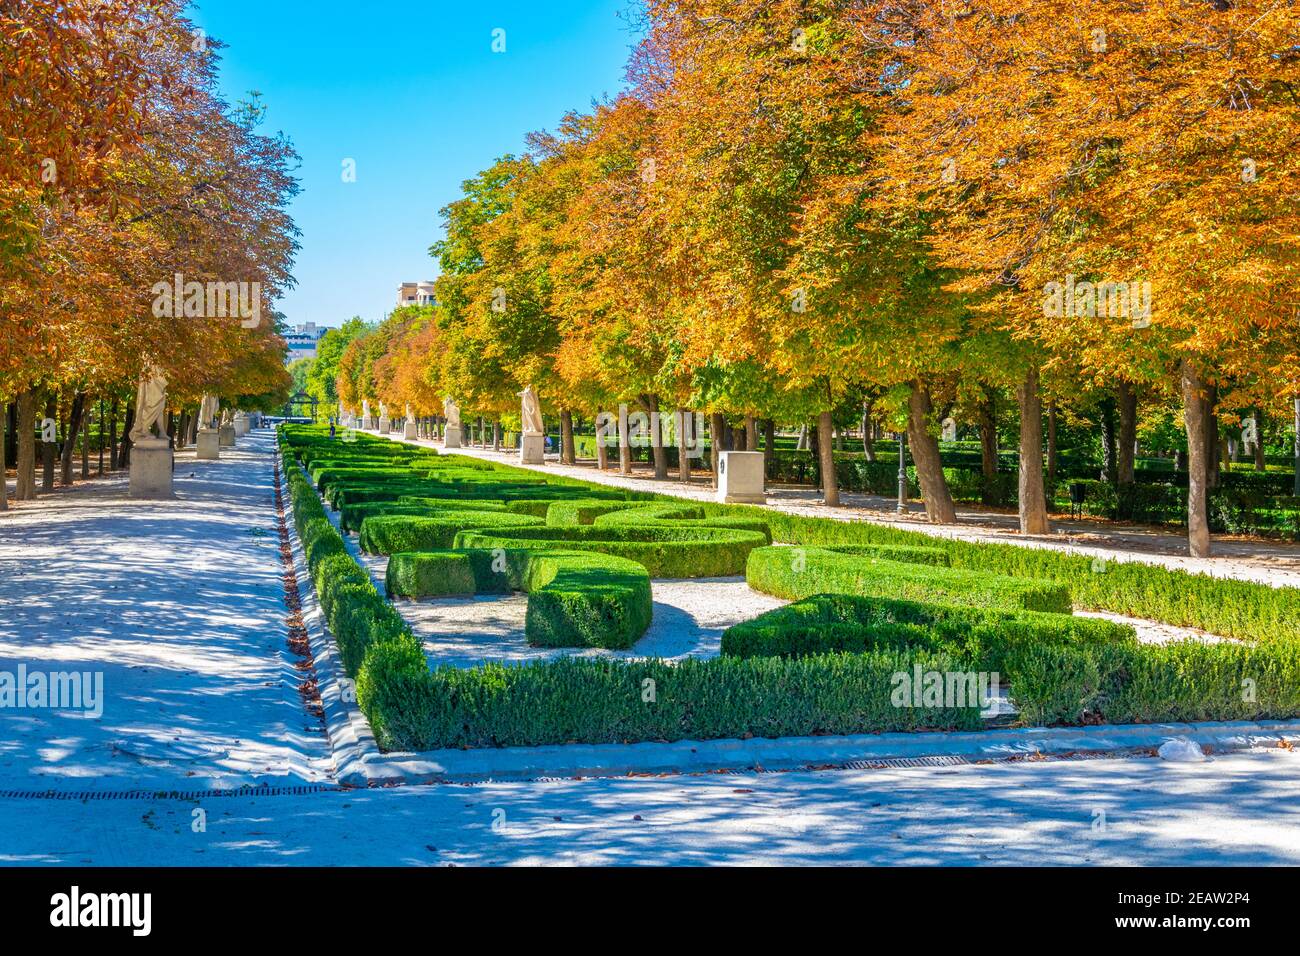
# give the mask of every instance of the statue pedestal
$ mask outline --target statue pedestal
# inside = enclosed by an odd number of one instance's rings
[[[221,425],[218,432],[220,447],[234,447],[236,443],[236,437],[234,425]]]
[[[375,426],[375,419],[371,416],[362,416],[360,427],[363,430],[374,430]]]
[[[233,423],[236,438],[246,436],[250,430],[250,421],[246,415],[240,414],[235,416]]]
[[[409,420],[404,424],[403,435],[404,439],[409,440],[415,440],[417,437],[417,426],[415,422]]]
[[[461,427],[447,425],[445,431],[444,448],[460,448],[462,445]]]
[[[173,452],[165,440],[152,439],[145,443],[137,443],[131,447],[129,474],[129,497],[141,499],[173,499]]]
[[[220,444],[218,430],[210,428],[200,428],[197,434],[197,449],[196,458],[200,460],[218,460],[220,456],[219,452]]]
[[[545,436],[540,434],[525,434],[521,436],[520,455],[520,464],[544,464]]]
[[[381,417],[378,421],[377,429],[380,434],[388,434],[391,430],[391,424],[389,419]]]
[[[766,504],[764,489],[764,452],[742,452],[730,451],[719,454],[717,497],[719,501],[725,503]]]

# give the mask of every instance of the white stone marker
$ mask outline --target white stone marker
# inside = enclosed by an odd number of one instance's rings
[[[444,448],[462,448],[462,430],[459,406],[449,397],[444,400],[444,415],[446,420],[444,430]]]
[[[764,453],[756,451],[724,451],[719,455],[717,496],[722,503],[766,504],[764,489]]]
[[[220,450],[219,433],[217,429],[209,428],[200,428],[197,433],[196,448],[196,458],[202,460],[218,460],[220,456]]]

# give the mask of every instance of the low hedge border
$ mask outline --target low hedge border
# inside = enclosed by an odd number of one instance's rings
[[[1029,611],[1012,612],[905,600],[835,594],[818,594],[730,627],[722,636],[721,653],[741,657],[766,656],[797,656],[840,651],[851,652],[904,647],[944,652],[980,661],[980,670],[1005,672],[1007,652],[1014,648],[1042,644],[1102,645],[1137,642],[1133,627],[1103,619]]]
[[[745,577],[753,589],[793,601],[827,592],[1004,609],[1072,613],[1069,588],[1050,581],[1008,577],[993,574],[876,557],[869,554],[842,553],[819,548],[775,547],[758,548],[749,554]],[[901,557],[905,552],[897,551],[892,554]]]
[[[629,559],[644,566],[652,578],[687,578],[731,576],[744,573],[747,558],[753,549],[766,546],[766,537],[759,532],[721,528],[677,527],[675,522],[641,526],[584,526],[532,528],[507,531],[463,531],[454,540],[455,548],[508,549],[527,548],[593,551]]]
[[[540,519],[511,513],[448,509],[448,510],[410,514],[379,514],[368,517],[361,523],[359,544],[364,553],[390,555],[400,552],[421,551],[450,548],[460,532],[470,530],[491,531],[498,534],[511,533],[541,524]]]
[[[415,598],[446,595],[525,591],[529,596],[524,632],[529,642],[540,646],[628,648],[643,635],[651,620],[652,604],[649,576],[643,566],[621,558],[593,553],[522,549],[469,549],[396,553],[391,556],[386,573],[386,588],[389,595]]]

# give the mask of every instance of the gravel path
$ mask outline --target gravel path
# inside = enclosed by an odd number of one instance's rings
[[[234,865],[397,866],[500,865],[1000,865],[1045,866],[1300,865],[1300,807],[1294,797],[1300,751],[1275,750],[1219,755],[1209,762],[1190,764],[1148,759],[1049,760],[898,769],[635,777],[391,788],[281,797],[232,797],[198,803],[208,814],[206,833],[191,831],[195,801],[0,801],[0,864],[204,866]]]
[[[240,438],[238,448],[223,448],[221,461],[195,461],[193,449],[177,455],[173,501],[129,500],[125,473],[59,490],[0,516],[0,671],[91,673],[102,676],[103,712],[98,719],[76,710],[0,708],[0,788],[61,789],[183,788],[326,780],[333,767],[324,735],[304,709],[297,690],[301,678],[286,644],[286,613],[273,498],[273,439],[268,431]]]

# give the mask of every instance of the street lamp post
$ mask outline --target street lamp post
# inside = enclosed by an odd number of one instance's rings
[[[906,457],[907,453],[906,429],[899,431],[899,460],[897,514],[902,515],[906,513],[907,493]]]

